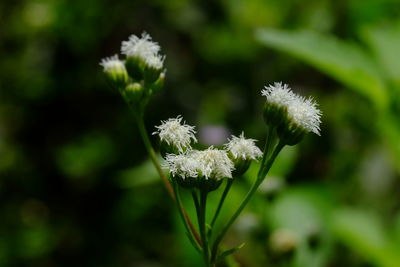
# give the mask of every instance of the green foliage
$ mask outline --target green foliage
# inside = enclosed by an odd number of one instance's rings
[[[375,105],[378,110],[386,109],[388,104],[388,97],[383,80],[379,71],[373,60],[365,53],[361,47],[356,44],[342,41],[332,36],[328,36],[309,31],[287,32],[279,30],[267,29],[257,30],[256,37],[260,42],[281,51],[285,52],[306,62],[343,83],[351,89],[355,90],[366,97]]]

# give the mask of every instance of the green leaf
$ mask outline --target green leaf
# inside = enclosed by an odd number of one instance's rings
[[[227,250],[220,254],[217,258],[217,262],[222,260],[226,257],[227,257],[232,254],[239,250],[240,249],[246,244],[244,243],[242,243],[242,244],[234,248]]]
[[[121,172],[117,180],[120,186],[126,188],[142,186],[147,185],[161,181],[155,168],[151,160],[149,159],[144,162],[138,166],[122,171]]]
[[[400,261],[400,257],[393,243],[391,242],[383,224],[378,215],[370,212],[353,209],[341,209],[336,212],[333,217],[333,223],[335,231],[339,239],[349,247],[363,257],[379,266],[386,267],[397,267]]]
[[[361,33],[362,37],[368,44],[373,51],[378,60],[382,67],[387,77],[393,81],[398,85],[400,85],[400,49],[399,51],[400,43],[400,23],[398,23],[393,25],[393,24],[383,27],[365,28]]]
[[[388,102],[388,96],[385,88],[384,81],[379,71],[381,71],[359,45],[341,40],[333,36],[325,35],[309,31],[290,32],[286,31],[270,29],[261,29],[256,32],[256,39],[263,44],[276,50],[284,52],[297,58],[311,65],[326,74],[366,97],[379,109],[386,109]]]

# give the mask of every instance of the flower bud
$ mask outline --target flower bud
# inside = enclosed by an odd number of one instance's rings
[[[125,64],[127,71],[132,78],[136,81],[140,81],[143,79],[144,63],[143,59],[139,57],[127,57]]]
[[[274,85],[270,85],[263,90],[261,95],[266,96],[266,102],[265,102],[263,114],[266,124],[272,127],[276,127],[282,123],[286,119],[287,115],[287,107],[290,102],[294,98],[294,94],[288,86],[288,85],[280,83],[274,83]]]
[[[175,154],[182,153],[186,151],[191,148],[191,142],[198,142],[194,134],[196,133],[194,126],[187,125],[183,120],[181,116],[176,117],[178,118],[171,118],[165,121],[162,121],[161,125],[156,126],[157,131],[153,132],[153,135],[159,135],[161,145],[162,153],[166,154],[167,153]]]
[[[122,91],[122,94],[125,99],[128,103],[137,103],[142,97],[144,92],[143,87],[140,83],[131,83],[126,86],[125,90]]]
[[[119,60],[117,55],[114,55],[114,56],[102,59],[101,63],[100,64],[103,68],[104,73],[105,73],[107,78],[112,86],[119,89],[124,88],[127,83],[129,79],[129,77],[123,61]]]
[[[158,55],[156,56],[150,56],[146,58],[143,71],[144,73],[144,77],[145,83],[150,85],[152,84],[159,79],[161,72],[162,74],[163,68],[163,63],[164,59],[165,58]]]
[[[171,180],[172,179],[177,182],[178,185],[184,188],[185,188],[189,189],[198,187],[198,177],[186,177],[184,178],[180,176],[171,176]]]
[[[210,192],[215,190],[219,188],[219,187],[222,183],[222,179],[210,178],[206,179],[205,177],[199,177],[198,176],[197,181],[198,179],[197,186],[201,191],[206,192]]]
[[[303,138],[308,132],[313,132],[318,135],[320,131],[320,122],[321,111],[316,107],[317,105],[312,99],[308,99],[298,96],[296,96],[290,103],[288,106],[288,115],[286,119],[277,129],[277,133],[282,142],[288,145],[294,145],[300,142]]]
[[[224,146],[228,154],[229,159],[234,163],[234,169],[232,173],[232,177],[237,177],[243,175],[248,169],[250,165],[252,160],[255,160],[261,156],[262,156],[262,151],[255,145],[256,139],[245,139],[243,131],[239,137],[237,137],[232,135],[228,143]]]
[[[158,79],[153,83],[150,86],[151,93],[155,93],[162,89],[164,85],[165,79],[165,71],[160,74]]]
[[[251,164],[251,160],[245,160],[241,158],[234,158],[231,153],[228,153],[229,158],[230,158],[234,165],[234,169],[232,172],[232,177],[239,177],[241,176],[247,171]]]

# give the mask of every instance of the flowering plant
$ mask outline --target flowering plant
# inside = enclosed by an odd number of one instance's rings
[[[222,251],[220,244],[228,230],[243,210],[267,175],[276,158],[285,145],[294,145],[300,142],[309,131],[320,135],[320,121],[321,113],[314,101],[297,95],[286,84],[278,83],[265,87],[261,94],[266,97],[264,109],[264,117],[267,128],[265,146],[262,152],[256,145],[256,140],[245,138],[243,132],[238,136],[232,136],[220,150],[212,146],[204,150],[198,150],[194,148],[197,141],[195,127],[186,124],[181,116],[163,121],[152,135],[158,135],[160,142],[160,152],[165,161],[164,167],[169,170],[169,178],[164,172],[153,147],[143,123],[145,107],[152,95],[163,87],[165,76],[164,62],[165,56],[159,55],[160,47],[148,34],[143,33],[141,37],[133,35],[126,41],[122,42],[121,51],[126,57],[124,61],[120,60],[117,55],[102,60],[100,64],[103,68],[105,74],[112,87],[118,90],[134,113],[142,139],[151,158],[170,195],[175,202],[191,243],[203,256],[205,266],[214,266],[226,257],[238,250],[242,246]],[[252,161],[259,159],[261,163],[256,179],[237,209],[225,224],[220,231],[215,231],[214,227],[225,200],[234,182],[247,171]],[[206,212],[208,195],[219,188],[225,179],[225,186],[211,221],[207,224]],[[196,211],[198,228],[194,226],[184,207],[180,194],[182,189],[190,191]]]

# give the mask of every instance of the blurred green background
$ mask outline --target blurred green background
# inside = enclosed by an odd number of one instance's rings
[[[219,145],[231,134],[239,135],[243,129],[247,137],[256,138],[262,147],[266,130],[261,116],[263,101],[260,92],[264,85],[278,81],[288,83],[298,94],[313,96],[323,113],[321,137],[310,135],[299,145],[284,149],[269,177],[230,233],[225,243],[227,247],[247,243],[235,256],[235,261],[244,266],[400,266],[400,2],[396,0],[219,0],[212,1],[166,0],[82,0],[5,0],[0,3],[0,190],[0,266],[201,266],[201,261],[185,236],[176,211],[147,157],[131,114],[120,96],[106,86],[99,60],[118,52],[122,41],[132,34],[147,32],[160,44],[166,57],[167,76],[165,89],[154,97],[147,110],[146,121],[149,133],[161,120],[181,114],[189,124],[196,125],[201,143]],[[228,216],[243,197],[257,169],[255,164],[247,175],[235,185],[222,216]]]

